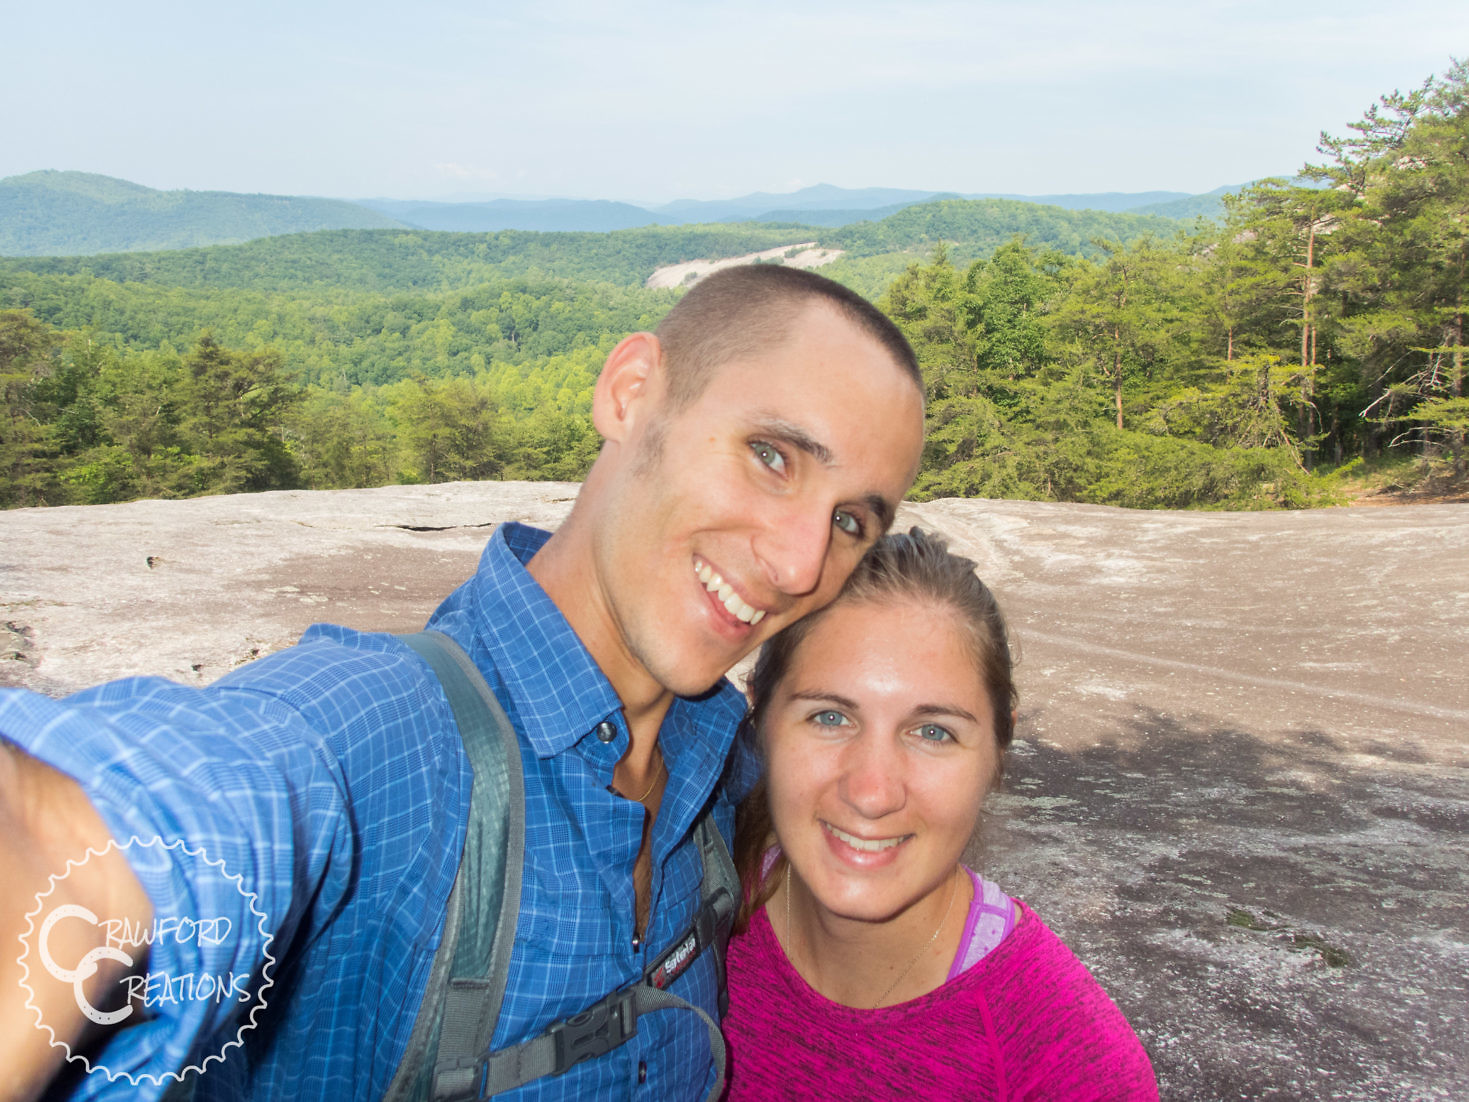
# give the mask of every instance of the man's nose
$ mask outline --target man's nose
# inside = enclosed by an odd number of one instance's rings
[[[790,509],[773,518],[755,540],[754,552],[772,584],[783,593],[792,596],[804,596],[816,590],[821,581],[832,537],[832,517],[830,513],[808,509]]]
[[[901,756],[893,739],[869,730],[846,748],[839,791],[841,798],[865,819],[876,820],[901,809],[905,803],[906,791]]]

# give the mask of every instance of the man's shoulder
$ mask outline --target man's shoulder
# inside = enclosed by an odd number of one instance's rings
[[[366,677],[412,677],[421,670],[421,664],[396,634],[377,632],[364,632],[333,624],[320,623],[312,626],[294,644],[242,666],[218,679],[209,687],[222,690],[288,691],[293,688],[303,691],[319,690]]]

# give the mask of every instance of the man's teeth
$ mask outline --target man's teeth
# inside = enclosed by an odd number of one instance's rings
[[[852,848],[865,852],[880,852],[898,845],[906,839],[906,835],[876,840],[866,840],[850,834],[828,823],[824,827],[839,840]]]
[[[765,610],[757,610],[746,603],[724,579],[705,563],[700,563],[697,569],[697,576],[708,592],[717,596],[726,609],[738,619],[752,626],[759,623],[765,616]]]

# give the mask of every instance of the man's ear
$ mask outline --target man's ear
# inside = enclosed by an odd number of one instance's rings
[[[594,387],[592,406],[593,426],[606,441],[625,442],[641,424],[640,415],[662,397],[664,382],[663,354],[660,342],[652,333],[641,332],[628,335],[610,353]]]

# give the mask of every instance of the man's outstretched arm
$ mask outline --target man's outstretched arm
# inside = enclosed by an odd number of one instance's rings
[[[130,920],[145,927],[152,919],[152,904],[121,852],[115,848],[85,861],[53,884],[53,876],[92,851],[101,854],[111,837],[108,829],[76,781],[0,739],[0,933],[0,1102],[36,1099],[66,1058],[67,1052],[85,1048],[105,1027],[88,1018],[82,1003],[103,1014],[116,1007],[121,978],[144,963],[125,964],[113,954],[92,954],[91,963],[78,968],[93,950],[106,947],[105,929],[84,914]],[[46,917],[58,914],[58,908],[80,908],[82,912],[65,910],[40,939]],[[79,974],[83,998],[70,980],[56,978],[55,972]],[[38,914],[38,896],[45,894],[46,907]],[[43,953],[56,968],[46,968]]]

